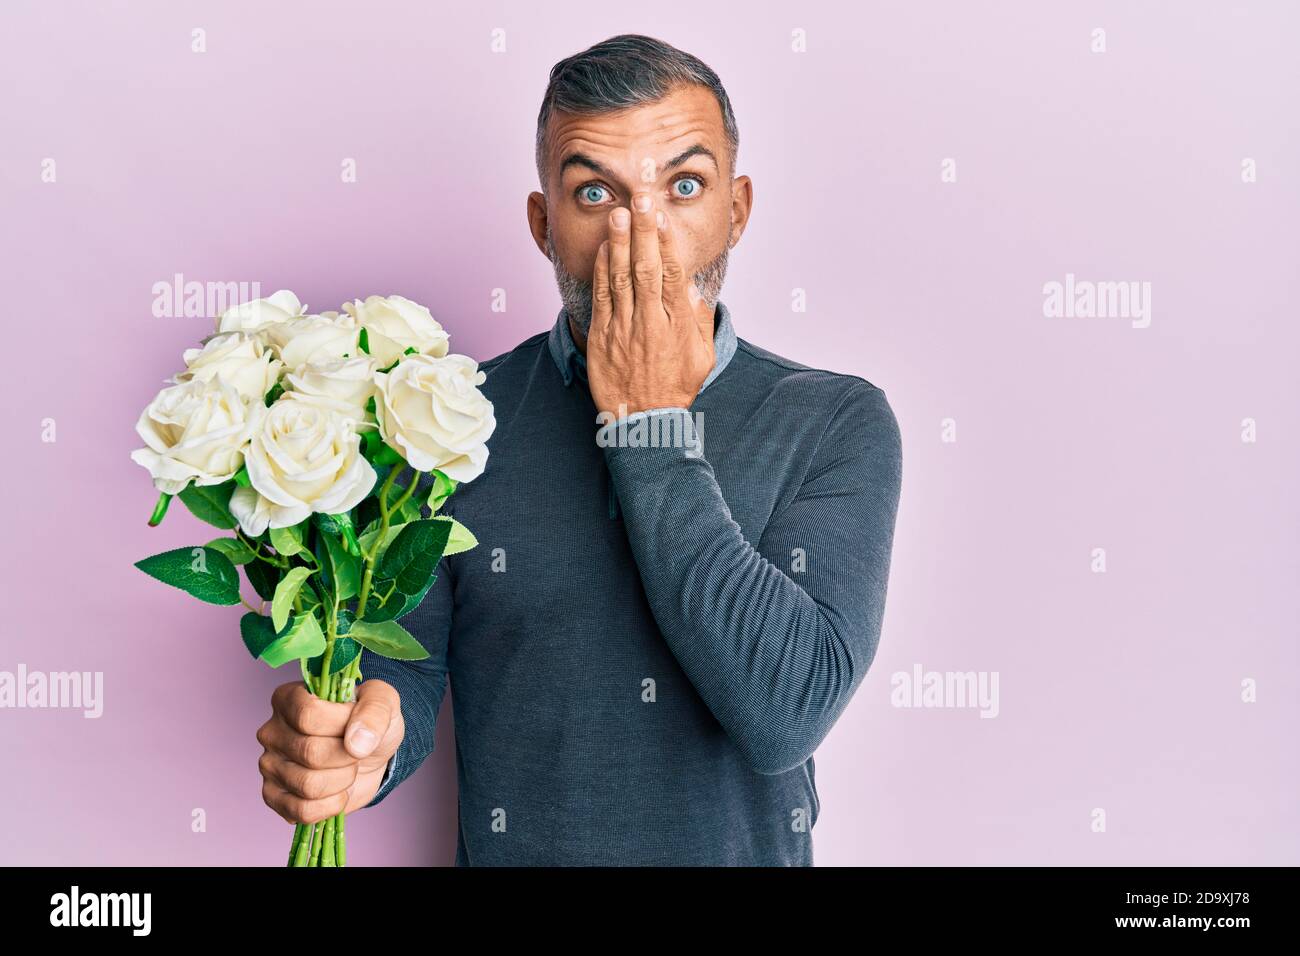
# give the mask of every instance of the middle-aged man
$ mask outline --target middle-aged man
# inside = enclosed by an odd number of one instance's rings
[[[729,251],[745,230],[753,200],[750,178],[734,175],[739,134],[727,95],[714,71],[694,57],[645,36],[616,36],[555,65],[538,118],[536,159],[542,190],[527,197],[533,240],[554,265],[563,304],[555,325],[482,366],[498,424],[485,474],[454,493],[447,509],[478,535],[480,547],[442,560],[434,589],[404,623],[431,653],[424,661],[400,662],[365,653],[356,703],[317,701],[300,682],[276,689],[271,719],[260,730],[265,801],[291,822],[311,822],[379,803],[429,756],[448,676],[453,684],[459,803],[458,865],[812,865],[811,831],[820,811],[812,755],[867,674],[880,634],[901,476],[900,430],[883,391],[861,377],[809,368],[741,340],[720,295]]]

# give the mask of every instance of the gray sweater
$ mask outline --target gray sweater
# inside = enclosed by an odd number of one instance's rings
[[[868,673],[880,637],[901,475],[901,444],[897,421],[883,391],[861,377],[807,368],[736,338],[729,311],[718,303],[714,370],[688,411],[677,408],[600,424],[562,311],[554,328],[481,365],[498,423],[484,475],[456,491],[445,510],[473,530],[480,546],[441,561],[437,581],[420,607],[402,622],[432,655],[423,661],[398,662],[363,653],[362,674],[392,683],[401,695],[406,734],[370,807],[380,802],[428,757],[448,677],[452,683],[459,790],[458,865],[813,865],[811,830],[820,812],[812,755]]]

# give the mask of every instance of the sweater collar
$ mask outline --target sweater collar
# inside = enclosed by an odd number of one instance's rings
[[[575,375],[586,383],[586,367],[585,358],[577,348],[572,336],[568,321],[567,311],[562,308],[549,334],[548,344],[552,356],[566,386],[571,385]],[[715,358],[714,367],[700,388],[701,392],[720,375],[736,352],[737,340],[729,311],[723,302],[718,301],[716,306],[714,342]]]

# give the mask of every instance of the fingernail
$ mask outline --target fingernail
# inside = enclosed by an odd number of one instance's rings
[[[375,734],[369,729],[359,725],[351,733],[349,739],[352,750],[362,756],[368,755],[377,745],[378,740]]]
[[[634,208],[639,212],[645,212],[649,211],[652,205],[651,197],[646,193],[642,193],[634,196],[633,203]]]
[[[611,217],[613,226],[620,229],[625,228],[629,225],[630,219],[630,214],[626,208],[622,207],[618,207],[612,212]]]
[[[664,228],[666,224],[666,215],[661,211],[656,211],[656,221],[659,228]]]

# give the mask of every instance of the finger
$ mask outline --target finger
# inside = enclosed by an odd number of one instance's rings
[[[358,759],[345,749],[341,736],[312,736],[304,735],[289,727],[282,718],[276,716],[266,722],[257,732],[257,740],[263,747],[305,767],[320,769],[338,768],[353,764]]]
[[[588,334],[588,339],[604,335],[612,318],[613,304],[609,281],[610,265],[610,241],[605,239],[601,244],[596,255],[592,283],[592,319]]]
[[[293,795],[310,800],[322,799],[346,790],[355,782],[359,769],[359,761],[345,767],[322,770],[313,770],[295,763],[272,751],[266,751],[259,760],[259,770],[264,778],[272,781]]]
[[[350,796],[347,792],[340,793],[318,800],[308,800],[292,794],[276,783],[264,780],[262,792],[264,802],[289,823],[313,824],[337,815],[345,810]]]
[[[667,216],[660,210],[657,222],[661,264],[662,286],[662,300],[665,309],[671,319],[694,319],[696,303],[699,298],[693,279],[687,275],[677,248],[675,233]],[[696,293],[694,297],[690,296],[692,291]]]
[[[357,688],[355,706],[342,737],[348,751],[356,758],[363,758],[371,755],[387,735],[390,727],[400,712],[400,698],[393,686],[381,681],[363,681]]]
[[[662,278],[658,231],[653,197],[647,192],[634,194],[632,205],[631,254],[633,285],[637,304],[643,306],[661,300]]]
[[[610,266],[609,281],[613,305],[611,327],[630,320],[633,309],[633,292],[630,265],[630,212],[624,207],[618,207],[611,212],[609,222],[610,233],[609,242]]]
[[[353,709],[353,705],[324,700],[314,695],[302,681],[277,686],[272,696],[273,712],[281,716],[289,727],[304,735],[313,736],[341,736]]]

